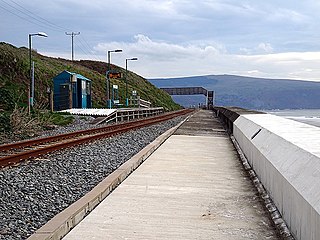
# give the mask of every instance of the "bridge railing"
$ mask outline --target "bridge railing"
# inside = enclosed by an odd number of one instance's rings
[[[151,103],[150,101],[144,100],[140,98],[139,99],[139,107],[146,108],[150,108],[152,104]]]

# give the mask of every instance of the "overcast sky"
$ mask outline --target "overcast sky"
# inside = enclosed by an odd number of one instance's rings
[[[138,57],[138,61],[129,61],[128,68],[147,78],[187,76],[215,74],[231,74],[260,77],[300,79],[320,81],[320,0],[210,0],[89,0],[0,0],[0,40],[18,46],[28,46],[28,33],[47,32],[48,38],[32,37],[33,47],[43,54],[71,59],[71,37],[64,32],[81,32],[74,38],[76,59],[89,59],[107,61],[107,50],[122,49],[123,53],[112,53],[111,62],[124,67],[126,58]]]

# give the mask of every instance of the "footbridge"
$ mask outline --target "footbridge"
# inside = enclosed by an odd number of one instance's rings
[[[206,89],[202,87],[178,87],[174,88],[160,88],[169,94],[170,95],[205,95],[206,97],[206,103],[207,109],[212,109],[212,108],[214,104],[214,100],[215,96],[214,95],[214,91],[211,91]]]

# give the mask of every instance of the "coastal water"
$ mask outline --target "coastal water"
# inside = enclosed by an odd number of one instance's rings
[[[272,114],[290,119],[315,126],[320,127],[320,109],[288,109],[286,110],[274,110],[264,111],[271,114]]]

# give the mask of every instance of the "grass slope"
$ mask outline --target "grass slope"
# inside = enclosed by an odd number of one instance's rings
[[[47,87],[53,88],[52,78],[64,70],[79,73],[92,80],[92,95],[93,107],[105,107],[106,99],[105,95],[106,90],[105,75],[107,64],[103,62],[89,61],[78,61],[72,62],[68,60],[57,58],[53,58],[41,55],[33,51],[32,56],[35,63],[35,98],[38,103],[46,104],[48,102]],[[15,102],[19,106],[27,106],[27,90],[29,82],[29,51],[26,47],[18,48],[7,43],[1,42],[0,47],[0,111],[11,111],[14,107]],[[133,72],[129,72],[128,77],[128,86],[129,94],[132,90],[136,90],[142,99],[149,100],[153,106],[162,106],[168,111],[180,108],[178,104],[174,103],[169,95],[158,89],[145,79]],[[124,79],[112,79],[110,83],[119,85],[119,91],[120,101],[124,102],[125,96],[125,84]],[[112,67],[122,72],[126,71],[119,67],[113,65]]]

